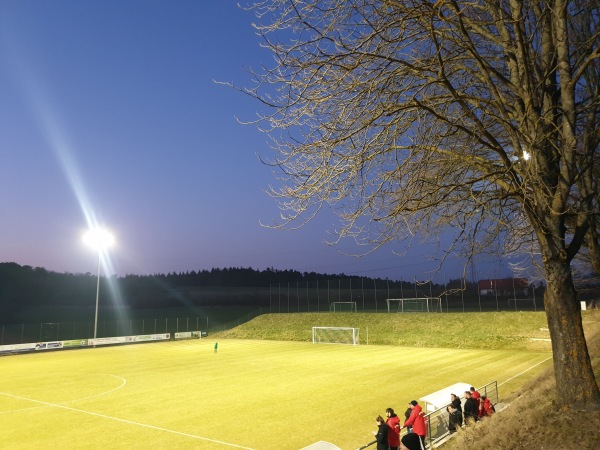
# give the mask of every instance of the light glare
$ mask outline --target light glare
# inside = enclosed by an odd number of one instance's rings
[[[108,230],[102,229],[97,228],[95,229],[91,229],[85,234],[83,238],[85,243],[98,251],[101,251],[110,247],[114,244],[114,237]]]

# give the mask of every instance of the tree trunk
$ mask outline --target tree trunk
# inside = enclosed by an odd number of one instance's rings
[[[594,374],[583,330],[581,311],[571,273],[570,267],[560,263],[549,263],[545,264],[547,288],[545,294],[545,307],[552,345],[557,394],[557,402],[560,407],[576,406],[582,409],[591,408],[598,408],[600,404],[600,393]]]

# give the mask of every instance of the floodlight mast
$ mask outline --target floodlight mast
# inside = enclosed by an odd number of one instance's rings
[[[101,254],[98,250],[97,278],[96,298],[95,301],[95,310],[94,329],[93,338],[96,339],[97,335],[98,310],[99,308],[99,298],[100,276]]]
[[[99,306],[100,271],[102,252],[106,250],[114,244],[114,238],[112,234],[106,230],[99,228],[95,228],[89,230],[84,236],[84,242],[96,250],[98,255],[97,276],[96,296],[95,307],[94,331],[93,335],[94,341],[97,336],[98,310]]]

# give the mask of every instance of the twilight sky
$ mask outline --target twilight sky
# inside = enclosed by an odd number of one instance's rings
[[[388,246],[365,258],[349,257],[324,243],[335,224],[334,218],[325,216],[297,232],[266,229],[260,223],[271,223],[278,215],[277,206],[262,190],[274,181],[271,170],[260,163],[256,155],[268,153],[267,137],[252,126],[239,124],[235,118],[254,119],[259,103],[213,80],[232,81],[241,85],[251,85],[245,68],[271,62],[271,55],[261,47],[252,27],[253,13],[239,9],[233,0],[51,0],[2,0],[0,6],[0,206],[0,262],[13,262],[60,272],[95,272],[97,263],[94,251],[84,245],[81,237],[91,222],[111,228],[118,244],[111,250],[108,274],[152,274],[227,267],[294,269],[304,272],[341,273],[405,280],[423,279],[434,264],[428,261],[431,249],[416,246],[405,257],[393,254],[406,246]],[[442,270],[439,279],[460,277],[462,264],[456,261]],[[506,269],[492,263],[478,278],[506,275]]]

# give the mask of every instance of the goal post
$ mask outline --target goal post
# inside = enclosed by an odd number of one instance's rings
[[[441,297],[421,297],[419,298],[404,298],[386,299],[388,312],[442,312],[442,304]]]
[[[330,306],[330,310],[334,312],[357,312],[357,306],[356,302],[352,301],[338,301],[336,302],[332,302]]]
[[[329,344],[342,344],[359,345],[359,329],[350,327],[312,327],[312,338],[313,344],[318,344],[322,343]]]

